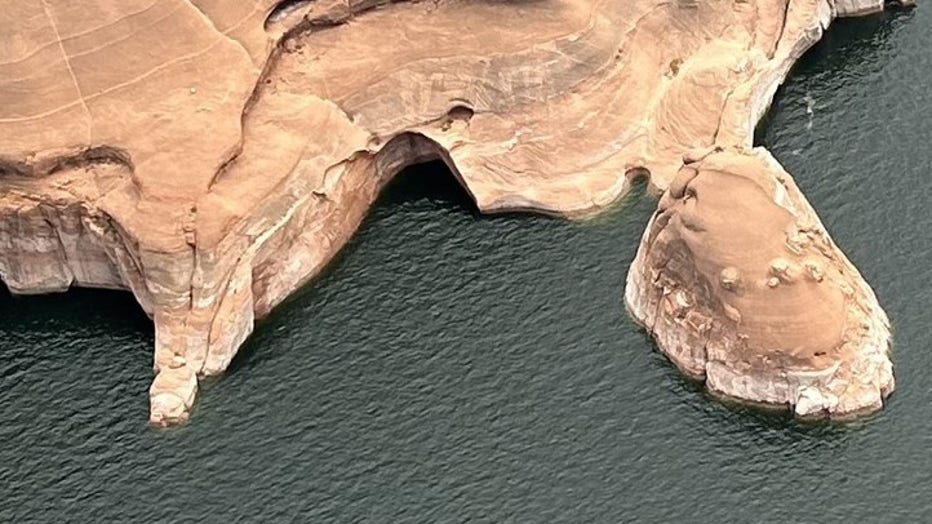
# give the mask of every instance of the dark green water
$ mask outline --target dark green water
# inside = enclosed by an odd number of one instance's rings
[[[794,175],[836,239],[873,285],[895,326],[898,391],[880,416],[848,425],[801,425],[783,416],[725,407],[682,379],[624,314],[621,299],[625,274],[654,202],[640,190],[595,222],[573,223],[528,216],[478,217],[450,176],[433,166],[419,169],[391,188],[329,273],[264,320],[228,374],[204,386],[192,423],[173,431],[152,431],[145,426],[153,335],[149,323],[128,294],[88,291],[33,298],[0,297],[0,521],[424,522],[435,521],[545,522],[839,522],[929,522],[932,518],[932,342],[928,306],[932,290],[932,160],[926,144],[932,136],[932,10],[840,22],[797,69],[759,135]],[[805,97],[816,100],[810,121]]]

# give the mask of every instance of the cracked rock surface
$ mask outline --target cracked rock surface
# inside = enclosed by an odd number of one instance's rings
[[[200,377],[223,372],[259,319],[321,270],[353,233],[382,187],[407,164],[443,159],[483,212],[525,210],[572,218],[592,216],[625,194],[633,177],[647,175],[654,192],[665,192],[682,171],[684,153],[722,148],[736,153],[706,160],[746,162],[754,128],[792,65],[836,17],[880,10],[883,0],[541,0],[536,2],[339,0],[294,1],[266,0],[41,0],[13,4],[0,11],[0,276],[13,293],[46,293],[79,286],[129,289],[156,324],[155,379],[150,391],[152,424],[167,425],[188,419]],[[793,373],[823,373],[835,350],[838,310],[853,304],[844,294],[814,290],[793,300],[815,299],[835,317],[796,317],[787,342],[804,335],[827,354],[792,362]],[[812,406],[802,411],[839,410],[845,401],[835,390],[796,388],[793,399],[756,398],[756,390],[721,387],[726,394],[750,400]],[[715,314],[753,319],[754,304],[737,301]],[[742,250],[770,252],[772,239],[751,236]],[[700,337],[691,325],[670,327],[683,341]],[[870,306],[865,323],[884,324],[883,313],[872,301]],[[870,291],[852,268],[845,280],[853,289]],[[768,180],[777,169],[771,159],[757,175]],[[635,266],[650,270],[650,253],[641,253]],[[867,329],[879,344],[887,344],[888,333]],[[813,290],[836,289],[827,266],[824,285]],[[683,366],[695,376],[706,361]],[[704,303],[698,287],[685,300]],[[655,331],[660,347],[669,354],[668,340]],[[809,210],[793,185],[788,192]],[[790,289],[781,281],[772,293]]]
[[[890,335],[888,322],[871,289],[831,239],[789,175],[766,151],[760,149],[749,152],[715,152],[682,167],[666,192],[648,226],[628,276],[625,301],[634,317],[645,325],[664,353],[688,376],[704,380],[711,393],[764,404],[792,406],[796,414],[803,417],[845,417],[878,409],[895,385],[888,353]]]

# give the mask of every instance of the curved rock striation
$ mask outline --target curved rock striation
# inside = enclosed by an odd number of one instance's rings
[[[681,168],[647,227],[629,274],[626,289],[626,303],[633,316],[648,329],[662,351],[688,376],[704,380],[710,392],[736,399],[779,406],[791,406],[798,416],[839,418],[879,409],[895,385],[889,358],[890,332],[887,319],[869,286],[831,239],[792,179],[766,151],[759,149],[744,153],[716,151]]]
[[[150,391],[152,424],[165,425],[188,418],[199,378],[224,371],[258,319],[318,273],[351,236],[382,187],[407,164],[442,158],[484,212],[523,210],[582,218],[598,212],[627,192],[632,177],[648,174],[652,190],[664,192],[677,174],[685,151],[715,147],[749,150],[754,127],[795,60],[818,39],[834,17],[882,9],[881,0],[545,0],[536,2],[339,0],[300,1],[260,0],[44,0],[14,4],[0,14],[0,277],[16,294],[61,291],[73,285],[130,289],[156,325],[155,380]]]

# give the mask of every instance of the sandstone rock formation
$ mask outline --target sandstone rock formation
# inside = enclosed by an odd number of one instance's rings
[[[754,128],[793,62],[818,39],[834,17],[882,9],[884,0],[590,0],[390,2],[386,0],[41,0],[10,4],[0,14],[0,277],[14,293],[45,293],[80,286],[130,289],[155,322],[156,338],[150,421],[159,426],[187,419],[200,377],[223,372],[259,318],[319,272],[351,235],[383,185],[408,164],[442,158],[483,211],[528,210],[574,218],[595,214],[625,193],[633,176],[649,175],[651,189],[665,191],[682,165],[684,152],[699,148],[750,149]],[[800,331],[825,326],[800,319]],[[849,272],[851,286],[864,287],[854,272]]]
[[[796,415],[842,417],[878,409],[895,384],[888,352],[890,335],[887,320],[871,289],[833,242],[791,178],[767,152],[759,149],[748,153],[714,152],[683,166],[663,197],[643,237],[626,286],[626,302],[634,317],[646,326],[662,350],[686,375],[705,380],[710,392],[765,404],[794,406]]]

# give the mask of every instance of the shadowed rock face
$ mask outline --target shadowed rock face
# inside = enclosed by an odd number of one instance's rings
[[[648,173],[652,190],[666,191],[682,165],[684,152],[715,147],[744,151],[751,146],[753,129],[791,65],[817,39],[835,16],[882,9],[881,0],[761,0],[757,1],[543,0],[534,2],[337,0],[307,2],[194,0],[43,0],[10,5],[0,15],[0,276],[14,293],[61,292],[73,285],[130,289],[156,325],[151,421],[159,425],[185,420],[194,400],[198,377],[223,372],[259,318],[318,273],[349,238],[382,187],[407,164],[443,158],[483,212],[526,210],[568,217],[584,217],[600,211],[628,191],[630,175]],[[831,360],[840,330],[836,316],[797,318],[792,326],[748,315],[747,334],[781,331],[791,364],[804,370],[809,352],[819,368]],[[787,311],[815,301],[832,311],[848,303],[845,297],[818,286],[791,295],[775,288]],[[687,257],[700,273],[728,256],[725,245],[701,256]],[[742,249],[772,252],[774,238],[748,234]],[[734,178],[707,176],[690,187],[726,200],[706,179],[738,184]],[[756,309],[756,294],[733,299],[728,306],[746,312]],[[709,232],[719,226],[704,215],[684,219],[708,223]]]

